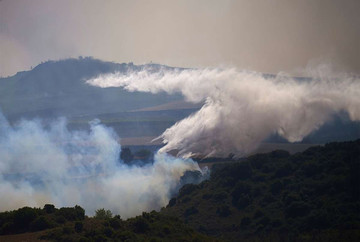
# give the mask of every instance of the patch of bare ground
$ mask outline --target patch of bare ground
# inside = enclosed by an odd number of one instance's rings
[[[1,235],[0,238],[0,242],[34,242],[39,241],[46,242],[49,240],[41,240],[38,238],[48,231],[46,230],[42,231],[29,233],[16,234],[10,235]]]

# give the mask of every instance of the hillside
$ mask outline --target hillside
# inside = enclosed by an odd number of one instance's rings
[[[124,63],[120,64],[111,62],[106,62],[89,57],[76,59],[68,59],[57,61],[48,61],[41,64],[29,71],[20,72],[11,77],[4,78],[0,78],[0,106],[5,115],[12,119],[23,118],[64,116],[69,117],[83,115],[93,115],[116,112],[121,112],[150,107],[165,104],[169,102],[178,101],[182,99],[180,95],[168,95],[164,93],[156,94],[133,92],[128,92],[120,88],[102,88],[91,86],[84,82],[88,79],[106,73],[135,71],[144,68],[151,68],[155,70],[161,68],[172,68],[156,64],[136,65],[129,63]]]
[[[233,241],[356,241],[360,240],[360,140],[352,142],[336,143],[330,143],[324,146],[313,147],[303,152],[292,155],[284,151],[276,151],[265,154],[257,154],[250,157],[245,161],[231,164],[214,165],[210,179],[198,185],[185,185],[180,191],[178,196],[170,200],[169,204],[161,213],[179,217],[187,224],[198,231],[216,237]]]
[[[310,148],[303,152],[292,155],[285,151],[279,150],[264,154],[257,154],[239,162],[226,163],[213,166],[210,179],[197,185],[189,184],[182,187],[177,196],[170,200],[168,206],[159,212],[154,211],[123,221],[120,216],[112,216],[110,211],[103,209],[102,213],[96,212],[94,217],[87,217],[84,210],[79,206],[58,209],[49,204],[41,208],[32,208],[26,207],[13,211],[0,213],[0,240],[10,238],[18,242],[29,234],[29,238],[40,236],[44,239],[56,241],[104,241],[108,240],[149,241],[212,241],[216,239],[228,241],[360,241],[360,140],[349,142],[338,142]]]

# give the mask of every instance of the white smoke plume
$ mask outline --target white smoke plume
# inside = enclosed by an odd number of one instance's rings
[[[15,209],[24,206],[42,207],[46,203],[52,203],[59,207],[79,205],[84,207],[89,215],[99,208],[109,209],[125,218],[165,206],[178,185],[180,178],[186,170],[199,170],[198,165],[191,160],[186,160],[170,157],[165,154],[156,154],[154,163],[144,166],[129,166],[118,161],[120,149],[115,132],[95,121],[90,124],[90,131],[69,131],[66,127],[66,119],[60,119],[45,127],[40,120],[23,121],[11,127],[0,112],[0,194],[1,200],[0,211]]]
[[[277,134],[292,142],[300,141],[306,136],[332,118],[333,114],[343,111],[347,112],[352,120],[356,121],[360,120],[360,81],[358,77],[342,75],[329,75],[327,68],[319,68],[311,73],[311,78],[299,79],[279,75],[275,76],[249,71],[242,71],[232,68],[226,69],[217,68],[213,69],[164,69],[157,71],[145,69],[137,72],[106,74],[87,81],[88,84],[101,87],[122,87],[129,91],[138,91],[156,93],[163,91],[169,93],[180,92],[186,100],[195,103],[205,102],[199,111],[168,128],[160,137],[166,145],[160,150],[165,152],[175,149],[180,150],[179,155],[187,157],[193,154],[198,154],[226,156],[230,153],[234,153],[239,156],[247,154],[254,150],[260,142],[273,134]]]

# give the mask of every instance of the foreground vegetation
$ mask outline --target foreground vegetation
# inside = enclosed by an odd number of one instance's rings
[[[144,213],[140,216],[123,221],[119,215],[113,216],[109,210],[99,209],[94,217],[89,217],[85,216],[85,211],[79,205],[72,208],[62,208],[58,209],[48,203],[43,209],[26,207],[16,210],[8,212],[0,213],[0,217],[1,235],[25,233],[45,230],[38,239],[54,241],[216,241],[216,240],[196,232],[177,218],[153,211],[149,213]],[[0,235],[0,241],[2,240]]]
[[[213,236],[233,241],[360,241],[360,140],[353,142],[331,143],[324,146],[312,147],[304,152],[292,155],[284,151],[275,151],[270,153],[253,155],[245,161],[236,163],[213,166],[210,179],[198,185],[189,184],[184,186],[177,197],[173,198],[161,213],[180,217],[184,222],[200,232]]]
[[[220,240],[237,241],[360,241],[360,140],[352,142],[331,143],[324,146],[312,147],[304,152],[291,155],[285,151],[275,151],[270,153],[254,155],[240,162],[226,163],[213,166],[210,179],[197,185],[189,184],[182,187],[177,197],[172,198],[167,207],[158,212],[153,211],[124,221],[119,215],[113,216],[109,210],[97,209],[95,217],[87,217],[84,210],[79,206],[58,209],[48,203],[42,208],[32,208],[26,207],[13,211],[0,213],[0,235],[45,231],[40,235],[42,239],[57,241],[213,241],[215,237]]]

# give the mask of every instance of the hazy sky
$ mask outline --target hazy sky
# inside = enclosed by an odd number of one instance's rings
[[[46,60],[81,56],[92,56],[105,60],[120,62],[146,63],[151,61],[176,66],[187,66],[198,67],[227,65],[267,72],[290,71],[314,63],[333,61],[353,71],[360,72],[360,0],[354,0],[237,0],[181,0],[177,1],[167,0],[122,1],[70,0],[0,0],[0,77],[13,74],[20,70],[25,70]]]

